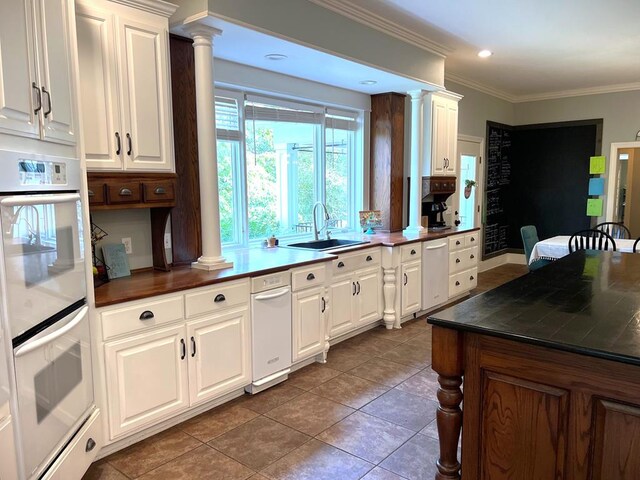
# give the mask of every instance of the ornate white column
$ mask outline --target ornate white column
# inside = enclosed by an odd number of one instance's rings
[[[424,230],[421,224],[422,176],[422,157],[421,153],[422,127],[422,103],[423,93],[420,89],[408,92],[411,98],[411,134],[410,157],[411,164],[410,177],[409,220],[409,224],[404,231],[407,233],[419,233]]]
[[[202,255],[191,267],[207,270],[213,270],[231,267],[232,263],[226,262],[221,249],[218,180],[216,135],[215,112],[215,93],[213,69],[213,37],[222,33],[220,30],[201,24],[185,25],[185,30],[193,39],[195,68],[199,174],[202,244]]]

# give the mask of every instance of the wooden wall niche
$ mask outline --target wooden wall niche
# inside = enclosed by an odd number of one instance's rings
[[[403,230],[403,189],[404,167],[404,137],[405,95],[394,93],[374,94],[371,98],[371,171],[370,210],[381,210],[382,226],[379,230],[393,232]]]

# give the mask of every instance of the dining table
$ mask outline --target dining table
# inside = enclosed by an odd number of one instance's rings
[[[569,254],[569,241],[572,236],[564,235],[559,235],[537,242],[534,246],[529,260],[529,264],[541,259],[548,260],[556,260]],[[632,253],[635,239],[615,239],[616,251],[627,253]]]

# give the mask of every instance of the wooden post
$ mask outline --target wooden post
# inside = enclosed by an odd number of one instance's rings
[[[452,329],[433,326],[433,369],[439,375],[438,379],[440,386],[437,395],[439,406],[437,412],[437,421],[440,449],[440,454],[437,464],[436,480],[459,480],[461,465],[458,459],[457,450],[462,423],[462,411],[460,407],[463,397],[461,389],[463,370],[463,333]]]

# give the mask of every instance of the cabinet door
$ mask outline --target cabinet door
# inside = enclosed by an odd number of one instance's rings
[[[354,329],[356,325],[353,314],[352,307],[355,289],[352,275],[334,277],[334,278],[329,288],[331,305],[329,316],[329,334],[330,338],[346,333]]]
[[[294,362],[308,358],[324,350],[325,336],[324,316],[322,310],[322,303],[323,287],[318,287],[301,291],[293,294],[292,311],[293,356],[292,360]]]
[[[447,116],[447,104],[445,100],[436,97],[433,101],[432,106],[432,116],[433,120],[432,125],[432,142],[431,175],[436,176],[447,175],[446,166],[446,160],[448,153]]]
[[[108,12],[81,4],[77,4],[76,17],[80,81],[79,89],[81,101],[82,117],[82,127],[87,168],[92,170],[103,169],[120,170],[123,166],[123,140],[120,125],[120,109],[116,71],[115,34],[114,17]]]
[[[449,284],[449,246],[446,238],[441,240],[436,240],[424,243],[422,259],[423,264],[422,289],[422,310],[428,310],[447,301],[449,296],[448,286]]]
[[[3,445],[0,449],[0,479],[16,479],[18,476],[16,461],[16,452],[12,425],[11,416],[9,416],[3,419],[0,419],[0,445]]]
[[[126,18],[119,18],[120,68],[123,89],[122,96],[124,127],[123,145],[125,169],[150,170],[169,170],[173,169],[172,148],[172,129],[169,94],[170,90],[168,75],[168,32],[161,26],[142,24]]]
[[[39,85],[42,90],[42,105],[41,117],[43,124],[43,139],[68,144],[76,144],[76,135],[74,121],[74,110],[71,54],[69,12],[69,0],[36,0],[38,20],[39,68]]]
[[[421,261],[407,262],[401,266],[402,287],[401,292],[401,316],[405,316],[418,311],[421,309]]]
[[[458,162],[457,155],[458,118],[458,106],[457,102],[453,100],[448,100],[446,106],[446,128],[447,132],[446,147],[447,153],[446,157],[448,160],[446,166],[446,175],[456,175]]]
[[[376,267],[368,270],[362,270],[356,273],[356,277],[357,293],[355,299],[357,303],[357,317],[358,325],[362,325],[374,322],[378,320],[382,317],[382,277],[380,268]]]
[[[39,126],[37,118],[34,113],[34,109],[38,106],[36,90],[31,85],[36,81],[35,72],[31,6],[31,0],[3,0],[0,4],[0,131],[16,135],[39,138]]]
[[[249,309],[245,306],[199,320],[187,323],[187,331],[189,351],[189,393],[191,405],[215,398],[251,383],[251,362],[249,318]]]
[[[184,326],[177,326],[105,344],[105,356],[110,432],[111,440],[120,435],[176,413],[189,406],[188,388],[186,332]]]

